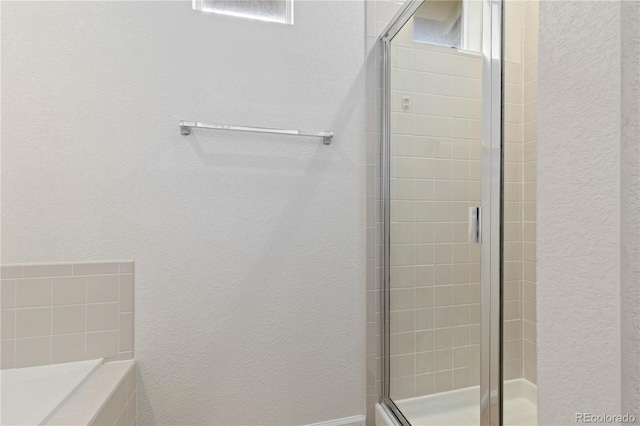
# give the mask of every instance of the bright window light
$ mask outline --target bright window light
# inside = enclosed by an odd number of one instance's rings
[[[413,23],[413,42],[453,47],[461,50],[473,52],[480,52],[482,31],[482,2],[478,0],[430,0],[424,2],[416,12]]]
[[[293,24],[293,0],[193,0],[193,9],[202,11],[231,16],[288,24]]]

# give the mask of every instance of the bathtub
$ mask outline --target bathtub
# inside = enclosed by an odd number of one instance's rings
[[[103,359],[92,360],[24,368],[0,370],[1,387],[0,398],[0,425],[40,425],[47,424],[64,404],[70,399],[73,394],[103,363]]]

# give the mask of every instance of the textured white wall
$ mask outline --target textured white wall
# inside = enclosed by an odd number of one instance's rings
[[[30,262],[130,258],[136,261],[136,355],[140,364],[139,403],[141,424],[303,424],[364,413],[364,3],[353,1],[297,2],[294,27],[194,12],[188,2],[2,2],[2,262]],[[325,147],[320,140],[199,131],[186,138],[178,132],[178,119],[335,131],[334,144]]]
[[[620,306],[620,132],[621,128],[620,87],[620,2],[542,1],[540,6],[539,60],[538,219],[537,241],[538,266],[538,356],[539,424],[573,424],[576,412],[619,414],[621,393]]]

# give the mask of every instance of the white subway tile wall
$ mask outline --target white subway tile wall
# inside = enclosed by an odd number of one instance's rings
[[[100,358],[104,358],[108,361],[133,359],[133,333],[134,263],[130,261],[93,262],[45,264],[5,265],[0,267],[0,306],[1,318],[0,343],[1,357],[0,368],[15,368]]]

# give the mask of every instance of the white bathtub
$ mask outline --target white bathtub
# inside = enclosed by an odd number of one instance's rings
[[[91,374],[103,364],[103,359],[93,360],[24,368],[0,370],[1,385],[0,392],[0,425],[42,425],[47,423]]]

